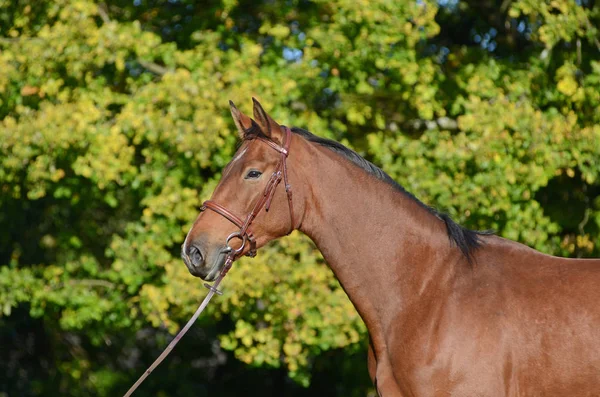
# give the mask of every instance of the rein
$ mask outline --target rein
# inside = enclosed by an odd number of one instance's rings
[[[292,137],[290,128],[282,126],[284,133],[283,145],[281,146],[270,140],[257,136],[248,139],[256,139],[263,142],[280,153],[281,159],[270,178],[262,195],[244,221],[223,206],[211,200],[205,201],[201,208],[201,212],[209,209],[219,214],[241,229],[232,233],[226,238],[226,248],[227,254],[224,265],[219,275],[212,285],[204,283],[209,292],[191,318],[160,355],[127,392],[123,397],[129,397],[150,374],[168,355],[197,319],[215,294],[223,295],[217,288],[232,266],[233,262],[242,255],[247,243],[249,243],[249,250],[245,255],[251,257],[256,256],[256,241],[249,227],[263,207],[268,211],[276,189],[283,178],[288,201],[291,222],[289,234],[294,229],[295,221],[293,210],[292,193],[287,174],[287,167],[286,160],[288,156]],[[233,238],[241,239],[242,243],[240,247],[235,249],[229,245]]]

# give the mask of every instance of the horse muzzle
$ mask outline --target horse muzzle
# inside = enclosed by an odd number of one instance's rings
[[[193,276],[198,277],[206,281],[212,281],[216,279],[224,264],[230,249],[225,246],[221,247],[216,247],[209,251],[200,244],[195,243],[182,247],[181,256],[188,270]]]

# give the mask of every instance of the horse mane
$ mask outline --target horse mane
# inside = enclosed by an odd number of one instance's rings
[[[371,175],[393,187],[397,190],[411,199],[431,214],[442,220],[445,223],[448,236],[451,243],[458,247],[469,263],[472,263],[473,257],[473,252],[483,244],[479,236],[493,234],[493,231],[476,231],[468,229],[458,224],[448,215],[438,211],[434,208],[423,203],[412,194],[405,189],[380,168],[364,158],[357,153],[338,142],[317,136],[306,130],[300,128],[294,127],[291,131],[309,141],[327,148],[340,155]]]

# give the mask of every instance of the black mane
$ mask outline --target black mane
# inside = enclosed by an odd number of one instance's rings
[[[384,182],[390,185],[413,200],[430,213],[444,221],[450,242],[457,246],[470,263],[472,259],[473,251],[480,247],[482,243],[480,239],[480,235],[488,235],[494,233],[489,231],[476,231],[470,230],[461,226],[452,220],[449,215],[442,213],[418,200],[416,197],[406,190],[381,169],[362,157],[357,153],[338,142],[317,136],[306,130],[294,127],[291,131],[309,141],[325,147],[337,153],[353,163],[371,175]]]

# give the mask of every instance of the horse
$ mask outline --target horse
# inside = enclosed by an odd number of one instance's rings
[[[230,102],[231,113],[242,142],[231,162],[224,168],[221,179],[210,200],[205,202],[182,246],[183,261],[192,275],[211,281],[227,271],[233,259],[254,254],[258,248],[297,229],[312,239],[346,292],[367,327],[369,336],[368,371],[379,396],[600,396],[600,259],[568,259],[546,255],[526,246],[490,233],[473,231],[460,226],[447,216],[423,204],[377,167],[340,143],[319,137],[305,130],[278,124],[254,98],[253,118],[242,113]]]

